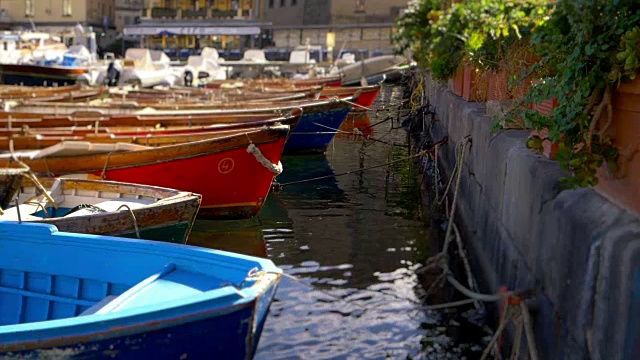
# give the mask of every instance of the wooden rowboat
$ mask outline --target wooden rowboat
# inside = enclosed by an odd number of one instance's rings
[[[322,90],[320,98],[330,98],[336,96],[340,98],[346,98],[354,96],[356,92],[360,91],[360,95],[357,99],[356,104],[360,106],[353,109],[357,110],[371,107],[376,100],[381,88],[380,84],[373,85],[360,87],[327,87]]]
[[[0,82],[4,84],[35,86],[46,86],[69,85],[73,85],[81,79],[82,75],[86,74],[90,70],[87,68],[65,67],[59,66],[44,66],[28,64],[0,64]]]
[[[342,79],[342,75],[331,75],[331,76],[303,79],[244,79],[241,81],[246,82],[259,83],[268,85],[291,84],[301,86],[341,86]],[[220,88],[225,85],[234,84],[238,82],[237,80],[215,80],[210,82],[205,86],[208,88]]]
[[[38,188],[33,182],[26,180],[21,184],[17,197],[18,205],[6,208],[0,216],[0,221],[18,221],[49,224],[54,225],[60,230],[68,232],[119,236],[182,243],[186,243],[197,214],[201,199],[200,195],[171,189],[142,185],[121,183],[109,181],[97,181],[73,179],[44,179],[38,180],[48,191],[49,198],[38,192]],[[56,201],[51,203],[49,199]]]
[[[18,167],[14,157],[28,165],[33,172],[42,175],[53,175],[82,174],[86,177],[172,188],[201,194],[203,198],[198,217],[216,219],[237,219],[255,216],[263,205],[275,175],[281,172],[280,158],[290,129],[286,124],[252,130],[229,136],[167,146],[151,147],[132,144],[94,144],[87,142],[63,142],[47,149],[28,151],[18,151],[12,154],[0,154],[0,167]]]
[[[72,127],[19,129],[7,130],[0,130],[0,148],[8,149],[23,150],[43,149],[65,141],[87,141],[93,143],[126,143],[150,146],[159,146],[211,139],[240,134],[267,126],[277,124],[287,125],[291,128],[296,126],[302,113],[301,109],[293,109],[290,116],[284,117],[270,118],[253,122],[218,124],[199,126],[175,126],[159,127],[151,126],[129,127]]]
[[[0,287],[0,358],[31,359],[81,358],[86,359],[202,359],[214,356],[232,359],[251,359],[255,353],[262,330],[282,272],[269,260],[191,246],[102,236],[59,232],[54,226],[41,224],[0,223],[0,245],[8,256],[0,257],[2,280]]]
[[[55,94],[62,94],[79,90],[83,87],[79,84],[74,85],[60,86],[54,87],[34,86],[0,85],[0,97],[2,100],[20,98],[35,98],[43,96],[49,96]]]

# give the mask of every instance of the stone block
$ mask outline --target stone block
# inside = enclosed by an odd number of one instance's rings
[[[593,247],[623,214],[622,210],[590,189],[580,189],[563,192],[543,209],[540,222],[543,226],[540,230],[537,249],[533,251],[536,261],[536,276],[541,279],[542,289],[554,304],[557,312],[566,322],[568,330],[579,344],[586,345],[585,317],[589,316],[589,305],[594,294],[592,289],[598,275],[596,271],[588,271],[598,254]]]
[[[636,359],[640,357],[640,226],[637,220],[626,212],[612,230],[602,238],[602,246],[598,280],[594,305],[592,333],[593,350],[594,358],[609,359]]]
[[[499,213],[502,213],[502,203],[504,196],[504,187],[507,174],[507,160],[514,148],[523,144],[527,136],[525,131],[505,131],[492,138],[489,144],[488,150],[485,155],[485,163],[483,173],[476,173],[476,176],[481,184],[485,195],[485,199],[493,209]]]
[[[537,238],[535,231],[539,228],[540,214],[543,204],[551,200],[559,191],[559,181],[562,176],[566,176],[557,163],[551,161],[527,149],[525,145],[521,143],[512,148],[507,161],[507,166],[502,203],[501,218],[504,225],[508,230],[515,245],[524,258],[531,260],[535,258],[535,243],[531,240]]]
[[[455,145],[470,134],[472,138],[472,144],[465,161],[457,206],[457,223],[461,225],[474,270],[483,275],[478,280],[485,291],[494,291],[501,285],[520,290],[535,289],[536,306],[532,312],[541,358],[558,359],[582,359],[588,357],[588,333],[592,334],[593,357],[604,359],[640,358],[640,250],[640,219],[626,212],[590,189],[560,191],[559,180],[567,174],[561,170],[558,164],[528,150],[525,145],[529,131],[508,130],[492,134],[492,120],[483,114],[481,105],[466,103],[446,90],[434,88],[434,103],[439,116],[431,135],[450,136],[450,141],[440,152],[439,160],[446,182],[455,164]]]

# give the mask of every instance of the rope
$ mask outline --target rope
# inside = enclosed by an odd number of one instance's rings
[[[538,360],[539,358],[538,354],[532,325],[528,308],[524,300],[519,305],[521,310],[525,333],[530,354],[531,360]]]
[[[438,144],[433,146],[435,167],[434,174],[436,181],[436,203],[441,204],[447,199],[446,197],[455,179],[451,209],[446,209],[449,217],[442,251],[427,260],[424,266],[415,272],[419,273],[438,267],[442,268],[442,273],[429,288],[427,294],[446,277],[447,282],[457,290],[468,298],[460,301],[430,306],[431,309],[441,309],[465,305],[473,303],[477,309],[480,309],[480,302],[492,302],[507,299],[504,316],[491,340],[483,352],[481,359],[485,360],[498,340],[509,322],[514,322],[516,326],[516,339],[512,348],[511,359],[519,359],[520,345],[523,328],[525,333],[531,360],[538,360],[537,350],[529,312],[524,300],[519,294],[524,294],[523,290],[517,293],[513,291],[495,294],[483,294],[477,291],[477,285],[473,276],[469,262],[466,256],[459,231],[454,221],[457,200],[465,158],[470,140],[468,136],[456,146],[456,162],[442,199],[439,199],[439,193],[437,189],[439,177],[438,160]],[[459,255],[462,259],[467,278],[468,287],[466,287],[455,278],[449,268],[448,261],[449,246],[452,239],[452,232],[457,245]],[[499,344],[496,348],[496,357],[499,352]],[[517,306],[511,311],[510,306]]]
[[[59,205],[57,203],[51,196],[46,189],[40,182],[36,176],[29,170],[29,172],[24,174],[23,175],[32,181],[37,189],[40,190],[47,201],[49,203],[55,208],[58,208]]]
[[[109,152],[107,155],[104,166],[103,167],[101,174],[101,179],[106,180],[106,172],[108,165],[109,160],[111,155],[113,152]]]
[[[409,160],[420,156],[424,156],[431,150],[427,150],[415,154],[411,156],[398,159],[394,160],[381,164],[379,164],[364,168],[360,169],[347,171],[342,173],[323,176],[307,179],[285,183],[280,184],[278,185],[282,187],[291,185],[295,185],[309,182],[321,180],[335,177],[348,175],[386,166],[396,163]]]
[[[120,211],[122,208],[126,208],[129,212],[130,213],[133,220],[134,227],[137,238],[140,239],[140,234],[138,225],[137,220],[133,211],[127,204],[123,204],[116,209],[116,211]]]
[[[26,201],[22,203],[24,204],[37,206],[35,207],[37,208],[41,208],[45,215],[45,218],[49,217],[48,211],[46,209],[43,204],[39,202]]]
[[[367,107],[361,105],[344,99],[342,99],[342,101],[355,107],[356,107],[369,111],[371,111],[371,109]]]
[[[282,174],[283,168],[281,161],[276,165],[274,164],[263,155],[257,146],[252,143],[250,143],[247,149],[247,152],[254,155],[255,159],[266,168],[270,171],[276,175]]]

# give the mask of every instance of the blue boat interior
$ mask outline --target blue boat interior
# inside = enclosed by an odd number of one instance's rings
[[[210,276],[176,268],[174,264],[170,263],[158,272],[133,285],[119,282],[113,282],[4,268],[0,270],[0,325],[10,325],[59,319],[118,311],[187,297],[219,288],[226,285],[222,280]]]
[[[272,271],[279,271],[270,261],[212,250],[146,241],[122,239],[110,237],[59,232],[52,225],[0,222],[0,249],[5,255],[0,258],[0,325],[5,326],[81,317],[93,314],[106,314],[129,310],[133,313],[158,310],[178,304],[189,304],[195,301],[206,301],[212,305],[224,307],[253,295],[255,279],[248,278],[250,271],[255,268]]]

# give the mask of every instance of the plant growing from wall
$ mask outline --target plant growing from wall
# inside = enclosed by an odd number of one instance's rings
[[[394,38],[399,54],[413,48],[413,56],[419,65],[430,69],[434,78],[443,80],[450,79],[465,59],[470,59],[482,67],[489,68],[497,66],[498,62],[507,58],[509,45],[530,34],[531,29],[543,22],[549,14],[549,7],[546,0],[469,0],[463,3],[454,4],[445,11],[439,10],[439,1],[429,0],[412,1],[407,13],[398,20],[397,27],[398,31]]]
[[[433,38],[433,26],[441,14],[439,0],[413,0],[409,2],[408,8],[402,16],[396,21],[395,34],[391,37],[396,47],[395,52],[400,55],[405,53],[410,50],[414,59],[421,67],[429,67],[429,54],[431,45]]]
[[[549,21],[542,25],[532,36],[532,43],[542,58],[538,64],[532,68],[529,74],[541,80],[530,87],[530,91],[524,100],[525,104],[536,104],[553,97],[558,99],[558,106],[550,116],[544,116],[532,110],[525,110],[524,120],[538,130],[548,129],[549,139],[561,145],[556,157],[564,168],[572,172],[573,176],[563,181],[571,187],[596,185],[596,172],[603,162],[615,167],[617,152],[606,132],[612,120],[611,100],[614,87],[619,81],[634,77],[638,70],[638,31],[635,27],[640,24],[640,2],[633,0],[559,0]]]

